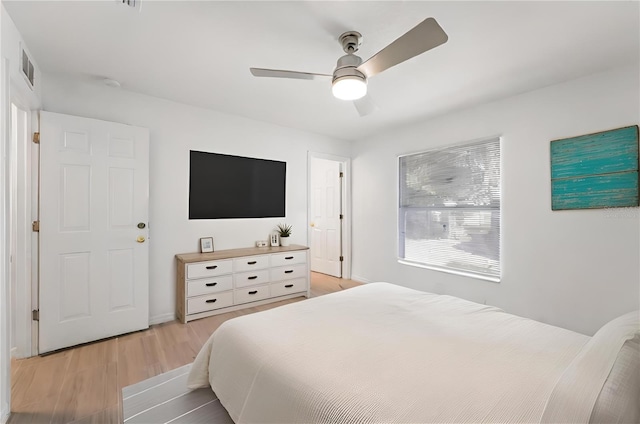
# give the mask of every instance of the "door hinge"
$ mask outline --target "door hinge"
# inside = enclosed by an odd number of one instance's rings
[[[339,217],[340,220],[344,219],[344,215],[342,214],[340,214]]]
[[[339,259],[341,263],[342,262],[344,261],[344,257],[342,256],[341,255]]]
[[[39,221],[33,221],[32,224],[32,231],[35,232],[39,232]]]
[[[39,310],[32,310],[32,320],[35,321],[39,321]]]
[[[33,133],[33,137],[32,139],[33,143],[38,144],[40,143],[40,134],[39,132],[35,132]]]
[[[344,174],[343,176],[343,172],[339,172],[339,177],[342,178],[343,178]]]

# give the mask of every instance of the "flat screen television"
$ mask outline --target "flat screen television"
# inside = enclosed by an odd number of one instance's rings
[[[195,151],[190,151],[189,219],[265,218],[266,217],[285,217],[286,162]]]

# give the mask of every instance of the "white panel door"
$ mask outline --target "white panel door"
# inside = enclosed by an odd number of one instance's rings
[[[148,328],[148,203],[148,166],[149,138],[147,129],[114,123],[41,111],[40,233],[39,345],[41,353],[138,330]]]
[[[310,161],[310,184],[311,194],[310,198],[311,220],[311,270],[341,278],[342,269],[340,260],[341,252],[341,222],[340,218],[341,208],[341,193],[340,166],[339,162],[312,157]]]

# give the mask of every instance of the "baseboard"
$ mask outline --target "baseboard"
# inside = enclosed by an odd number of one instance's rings
[[[175,320],[176,318],[175,313],[167,313],[165,314],[157,315],[149,318],[149,325],[152,325],[159,324]]]
[[[10,416],[10,411],[8,407],[5,409],[0,410],[0,424],[6,424]]]
[[[374,282],[373,281],[357,275],[353,274],[351,276],[351,280],[366,284],[370,283]]]
[[[32,355],[28,354],[25,354],[24,351],[20,350],[16,347],[10,349],[10,358],[15,359],[22,359],[27,358],[33,356],[37,356],[37,354]]]

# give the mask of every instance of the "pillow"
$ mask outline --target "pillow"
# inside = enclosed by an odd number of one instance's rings
[[[621,417],[634,416],[637,400],[628,403],[623,400],[637,392],[639,383],[637,374],[627,375],[636,366],[637,355],[633,359],[635,346],[633,340],[640,335],[640,311],[634,311],[613,320],[602,327],[585,345],[569,365],[556,384],[547,402],[541,419],[541,423],[589,423],[591,418],[598,420],[617,415]],[[610,411],[609,408],[616,406],[627,407],[630,411]],[[608,395],[615,391],[615,396],[624,398],[612,400]]]
[[[625,342],[618,355],[611,371],[599,395],[590,419],[590,423],[608,423],[615,424],[640,423],[640,335],[636,335],[634,338]]]

